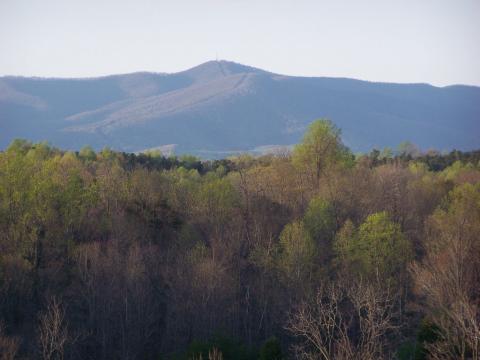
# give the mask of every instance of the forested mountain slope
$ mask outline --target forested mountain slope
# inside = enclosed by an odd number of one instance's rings
[[[57,146],[69,149],[78,149],[87,144],[99,149],[106,146],[125,151],[134,151],[174,144],[178,153],[187,152],[208,157],[238,151],[247,151],[267,145],[290,145],[298,142],[307,125],[316,118],[331,118],[343,131],[343,140],[353,151],[366,151],[374,147],[395,146],[407,139],[423,148],[452,149],[472,149],[478,147],[480,130],[480,88],[469,86],[452,86],[440,88],[424,84],[399,84],[377,83],[341,78],[311,78],[279,75],[227,61],[211,61],[185,71],[173,74],[139,73],[82,79],[55,79],[12,77],[0,77],[0,147],[4,148],[15,138],[27,138],[34,141],[46,140]]]

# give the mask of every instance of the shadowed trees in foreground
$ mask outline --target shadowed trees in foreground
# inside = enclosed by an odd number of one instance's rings
[[[293,153],[258,157],[245,156],[205,162],[192,157],[166,158],[157,153],[129,155],[105,149],[97,153],[88,147],[77,153],[16,139],[0,156],[0,353],[2,359],[281,359],[290,358],[335,359],[474,359],[479,357],[480,221],[480,153],[412,153],[410,145],[394,156],[390,150],[355,156],[340,142],[340,132],[330,121],[315,121]]]

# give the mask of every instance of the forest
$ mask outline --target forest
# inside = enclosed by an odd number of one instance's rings
[[[77,152],[65,151],[43,143],[15,140],[0,155],[0,360],[23,359],[177,359],[181,360],[378,359],[420,360],[425,359],[480,359],[480,151],[422,152],[409,142],[396,149],[373,150],[367,154],[354,154],[341,142],[341,131],[329,120],[317,120],[307,130],[302,141],[290,151],[262,156],[243,155],[220,160],[202,160],[192,156],[164,157],[160,152],[133,154],[104,149],[97,152],[87,146]]]

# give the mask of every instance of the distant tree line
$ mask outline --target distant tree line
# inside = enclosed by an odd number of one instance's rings
[[[399,145],[399,149],[394,152],[390,148],[386,148],[381,151],[377,149],[373,149],[368,155],[369,158],[375,166],[399,161],[402,162],[414,161],[426,164],[428,170],[436,172],[442,171],[458,162],[458,164],[469,164],[473,167],[478,165],[480,162],[480,150],[466,151],[453,150],[446,153],[441,153],[435,150],[429,150],[423,153],[413,144],[406,142]]]
[[[340,130],[327,120],[313,121],[302,142],[289,153],[256,157],[248,155],[205,161],[192,156],[166,157],[158,152],[135,154],[117,152],[106,148],[98,152],[87,146],[78,152],[60,150],[47,144],[16,140],[0,155],[0,359],[265,359],[479,359],[480,347],[480,152],[421,153],[414,145],[405,142],[395,153],[387,148],[356,156],[342,144]]]

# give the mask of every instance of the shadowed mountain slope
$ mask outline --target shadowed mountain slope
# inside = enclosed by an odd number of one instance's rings
[[[0,147],[4,148],[15,138],[21,137],[36,141],[45,140],[64,148],[77,149],[88,143],[97,148],[108,146],[121,150],[133,151],[176,144],[176,152],[187,152],[207,156],[237,151],[245,151],[268,145],[289,145],[299,141],[306,127],[313,119],[325,117],[332,119],[343,131],[344,142],[354,150],[368,151],[373,147],[395,146],[406,139],[426,149],[432,147],[444,150],[455,148],[468,150],[480,146],[480,88],[460,85],[440,88],[424,84],[399,84],[377,83],[341,78],[315,78],[284,76],[227,61],[211,61],[185,71],[173,74],[139,73],[82,79],[56,79],[9,77],[0,77]]]

